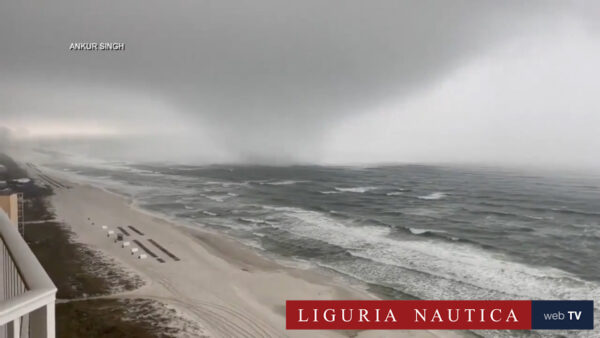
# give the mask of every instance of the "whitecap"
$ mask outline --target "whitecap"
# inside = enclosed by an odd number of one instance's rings
[[[385,194],[388,196],[398,196],[403,194],[403,192],[397,191],[393,192],[389,192]]]
[[[240,183],[236,182],[224,181],[207,181],[202,183],[203,185],[214,186],[219,186],[224,188],[228,188],[234,186],[243,186],[248,184],[245,182]]]
[[[218,202],[223,202],[228,199],[232,198],[234,196],[228,195],[201,195],[204,197],[211,200]]]
[[[451,299],[461,295],[463,291],[469,291],[469,296],[474,298],[487,296],[525,298],[545,298],[556,297],[555,290],[561,290],[560,296],[566,298],[592,298],[600,296],[598,284],[582,280],[570,273],[550,267],[535,267],[512,261],[505,256],[487,251],[472,245],[441,241],[429,240],[418,241],[412,240],[400,240],[389,238],[389,228],[377,226],[349,226],[321,213],[297,208],[288,208],[284,213],[290,225],[286,230],[299,237],[311,238],[348,249],[352,255],[380,263],[401,268],[407,273],[414,271],[415,276],[426,276],[428,283],[417,283],[408,285],[408,292],[418,297],[428,298]],[[410,230],[419,233],[431,232],[437,230],[415,228]]]
[[[300,180],[284,180],[280,181],[266,182],[262,182],[259,184],[276,185],[274,186],[281,185],[292,185],[294,184],[307,182],[308,181]]]
[[[447,195],[446,193],[442,192],[433,192],[433,193],[426,195],[422,196],[418,196],[417,198],[425,200],[437,200],[445,198]]]
[[[418,228],[409,228],[409,230],[412,234],[416,235],[420,235],[428,233],[445,233],[445,231],[441,230],[424,229]]]
[[[341,192],[363,193],[373,190],[377,189],[377,187],[370,186],[366,186],[364,187],[355,187],[345,188],[335,187],[334,189]]]
[[[267,224],[268,222],[264,220],[251,218],[246,218],[242,217],[238,220],[248,223],[257,224]]]

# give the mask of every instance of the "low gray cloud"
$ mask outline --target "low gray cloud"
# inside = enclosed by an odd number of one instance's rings
[[[51,2],[3,2],[0,6],[0,85],[4,90],[0,97],[4,121],[55,121],[77,125],[88,124],[135,133],[152,132],[162,128],[186,131],[178,137],[178,148],[192,153],[199,148],[197,140],[213,140],[220,152],[228,152],[232,159],[257,162],[315,160],[331,130],[347,118],[363,114],[386,100],[402,100],[428,90],[449,74],[500,45],[523,35],[550,34],[565,21],[576,20],[593,29],[595,16],[589,14],[586,3],[522,1],[399,1],[395,0],[353,1],[314,0],[287,2],[271,0],[247,1],[88,1],[60,0]],[[70,42],[125,42],[126,50],[113,52],[69,51]]]

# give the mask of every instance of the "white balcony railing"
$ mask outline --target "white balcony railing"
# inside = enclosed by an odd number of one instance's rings
[[[55,338],[55,310],[56,288],[39,262],[19,233],[17,227],[11,223],[5,213],[0,209],[0,269],[1,273],[0,284],[0,337],[13,338],[23,337],[28,338]]]

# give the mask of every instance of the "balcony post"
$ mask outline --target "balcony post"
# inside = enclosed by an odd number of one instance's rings
[[[7,338],[20,338],[20,318],[17,318],[12,321],[8,323],[7,324]]]
[[[33,311],[30,315],[30,338],[55,338],[55,305],[53,302]]]

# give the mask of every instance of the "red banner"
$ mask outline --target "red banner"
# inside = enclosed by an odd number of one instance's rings
[[[286,328],[290,330],[328,329],[341,330],[388,329],[409,329],[413,330],[426,329],[430,330],[445,329],[460,330],[503,329],[526,330],[531,329],[531,301],[436,301],[414,301],[410,300],[374,301],[354,300],[332,301],[300,301],[288,300],[286,304]]]

